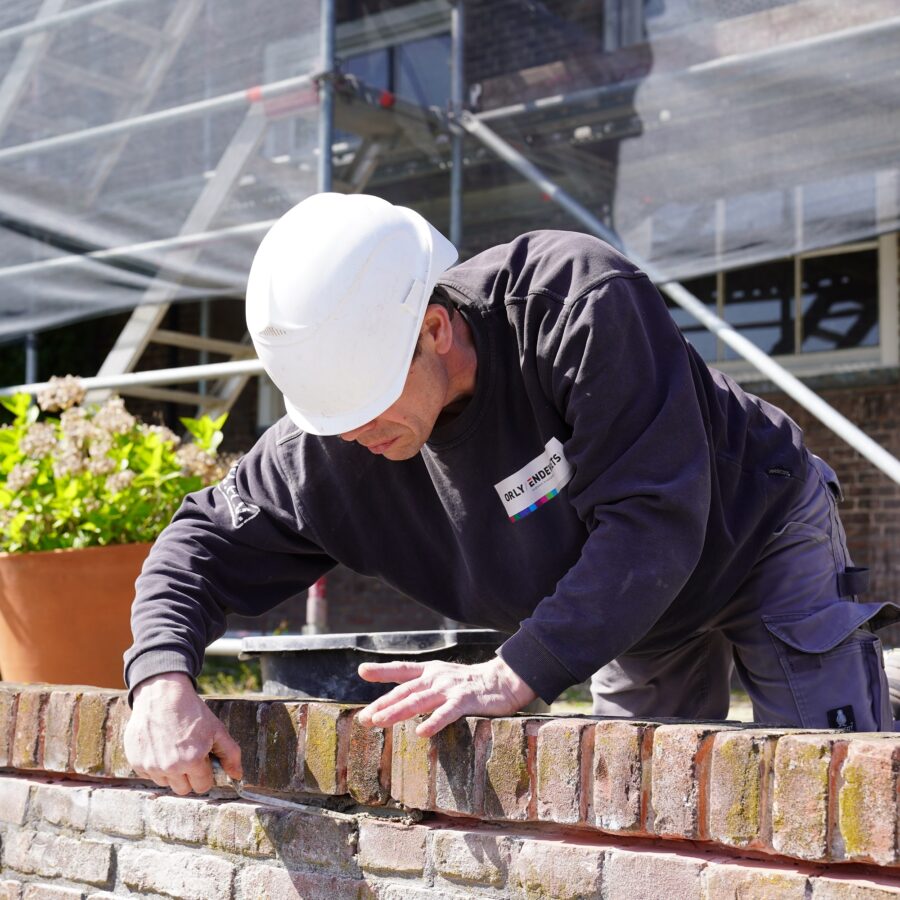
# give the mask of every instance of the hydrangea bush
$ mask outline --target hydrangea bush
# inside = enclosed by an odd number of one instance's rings
[[[0,403],[13,414],[13,422],[0,428],[0,551],[21,552],[152,541],[166,525],[187,493],[221,480],[231,462],[217,455],[226,414],[214,420],[209,417],[180,419],[194,440],[185,444],[167,427],[144,424],[128,413],[121,398],[113,396],[100,405],[81,406],[85,393],[76,378],[53,378],[48,389],[38,395],[36,406],[27,393],[0,399]],[[41,411],[60,414],[39,419]]]

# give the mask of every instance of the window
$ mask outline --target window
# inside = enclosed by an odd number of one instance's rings
[[[725,271],[685,281],[684,286],[714,312],[768,354],[805,373],[833,371],[834,367],[861,368],[897,364],[897,235],[889,235],[872,242],[818,251],[753,266]],[[672,315],[684,334],[705,360],[735,375],[750,374],[747,362],[672,301],[667,300]]]
[[[345,60],[342,67],[344,71],[357,77],[369,87],[387,90],[410,102],[423,106],[447,106],[450,94],[450,35],[445,33],[408,41],[352,56]]]

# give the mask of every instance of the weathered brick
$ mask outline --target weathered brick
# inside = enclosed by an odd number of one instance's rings
[[[35,883],[30,883],[25,886],[23,900],[84,900],[86,894],[82,890],[75,888]]]
[[[307,713],[304,762],[304,784],[305,790],[330,795],[339,795],[347,792],[346,779],[347,754],[350,720],[357,707],[340,704],[309,703]]]
[[[427,828],[423,826],[412,826],[371,819],[361,819],[359,824],[358,847],[358,862],[363,870],[371,873],[389,875],[422,875],[425,865]]]
[[[878,883],[868,879],[855,877],[832,877],[817,877],[810,879],[812,884],[812,900],[896,900],[900,895],[900,885],[882,882]]]
[[[66,828],[84,830],[87,824],[91,789],[71,783],[48,785],[36,785],[32,798],[32,807],[36,816],[43,821]]]
[[[327,898],[331,900],[361,900],[370,896],[363,881],[332,875],[291,871],[267,865],[250,865],[244,867],[238,876],[236,896],[241,900],[271,900],[290,897],[309,898]],[[379,898],[385,896],[379,893]]]
[[[709,763],[709,837],[717,842],[733,846],[762,845],[768,838],[768,783],[771,776],[776,738],[759,731],[747,730],[720,733],[715,737]]]
[[[700,837],[703,824],[700,809],[706,761],[716,734],[724,729],[707,725],[679,724],[658,726],[653,737],[651,783],[652,832],[659,835],[694,839]]]
[[[518,820],[527,820],[533,793],[531,773],[529,763],[529,730],[538,727],[525,718],[507,718],[492,720],[490,742],[483,770],[483,802],[484,814],[487,818]]]
[[[645,723],[624,721],[607,721],[596,724],[594,734],[594,752],[593,817],[597,827],[612,831],[636,832],[643,830],[642,807],[643,784],[646,777],[649,781],[649,765],[645,767],[643,759],[644,747],[652,738],[654,726]]]
[[[145,824],[149,832],[167,840],[198,844],[205,843],[213,821],[217,814],[217,809],[207,800],[174,796],[160,796],[147,802],[144,807]]]
[[[104,887],[109,879],[112,862],[112,845],[83,839],[76,839],[28,830],[19,830],[8,835],[4,852],[4,863],[17,871],[51,878],[58,877]]]
[[[30,782],[11,776],[0,776],[0,822],[5,822],[19,827],[24,824],[28,810],[28,803],[32,786]]]
[[[432,854],[435,871],[441,878],[455,883],[500,888],[507,884],[513,851],[513,840],[498,833],[459,830],[434,831]]]
[[[275,856],[275,848],[269,835],[273,830],[273,824],[283,815],[245,802],[224,804],[216,810],[216,816],[209,831],[208,842],[211,847],[231,853],[250,856],[271,857]]]
[[[356,859],[357,841],[357,822],[349,816],[328,813],[324,811],[307,813],[299,811],[283,813],[272,819],[268,834],[281,861],[288,866],[329,872],[333,874],[359,876],[359,870]]]
[[[828,851],[827,841],[829,786],[829,771],[835,739],[826,735],[785,735],[778,740],[775,753],[772,811],[772,845],[776,852],[805,859],[825,859]]]
[[[391,749],[390,744],[392,733],[391,729],[362,727],[355,715],[350,723],[347,765],[347,789],[357,802],[367,805],[376,806],[384,805],[390,797],[390,763]]]
[[[132,778],[136,777],[125,754],[124,743],[124,733],[131,714],[127,701],[127,694],[123,693],[113,699],[109,708],[106,725],[106,741],[104,751],[104,769],[106,774],[120,778]]]
[[[226,860],[206,854],[184,851],[178,852],[153,850],[133,845],[124,845],[118,849],[118,878],[132,890],[160,893],[186,900],[230,900],[236,867]]]
[[[379,900],[471,900],[472,896],[470,892],[461,893],[454,891],[444,890],[433,888],[417,888],[407,884],[400,884],[380,883],[375,887],[374,894]]]
[[[43,768],[49,771],[65,772],[69,770],[75,706],[77,701],[77,693],[72,691],[54,690],[49,696],[46,707],[45,715]]]
[[[272,789],[285,791],[295,789],[302,773],[298,773],[298,760],[301,764],[304,754],[307,705],[280,702],[262,704],[260,711],[260,728],[264,749],[260,767],[259,782]]]
[[[483,764],[483,751],[489,726],[488,721],[474,718],[465,718],[452,723],[432,737],[435,756],[435,783],[434,810],[475,816],[480,814],[483,801],[480,783],[474,775]],[[483,736],[480,741],[476,741],[476,732],[480,729]]]
[[[75,716],[74,756],[72,762],[73,770],[80,774],[98,774],[103,771],[104,761],[104,751],[106,738],[105,729],[109,708],[114,698],[110,693],[98,691],[85,691],[78,699]]]
[[[431,809],[434,801],[433,779],[436,753],[434,745],[429,738],[418,737],[415,732],[415,727],[424,719],[419,718],[399,723],[393,727],[391,782],[394,799],[410,808]]]
[[[19,694],[12,747],[11,761],[13,766],[20,769],[40,768],[41,762],[42,714],[47,695],[44,691],[38,688],[22,688]]]
[[[21,900],[22,895],[23,883],[19,881],[6,879],[0,881],[0,900]]]
[[[743,863],[739,864],[716,864],[708,866],[702,873],[703,900],[720,900],[731,897],[745,900],[806,900],[808,884],[807,876],[781,868],[771,868],[762,864]]]
[[[231,736],[237,742],[241,749],[243,779],[245,783],[250,785],[257,784],[259,779],[259,756],[258,752],[259,732],[259,724],[257,718],[259,703],[249,700],[233,700],[224,704],[220,718]]]
[[[682,857],[674,853],[647,851],[636,852],[613,848],[608,851],[604,865],[603,882],[609,894],[620,900],[702,900],[701,874],[706,863],[700,860]]]
[[[525,840],[513,855],[510,881],[516,896],[553,898],[557,900],[578,900],[600,897],[605,861],[605,851],[599,848],[554,840]],[[619,894],[610,894],[618,900]]]
[[[584,753],[582,745],[585,738],[593,739],[593,724],[584,721],[563,719],[548,722],[540,726],[537,736],[536,771],[537,811],[539,819],[564,824],[574,824],[585,820],[586,786],[584,782],[585,761],[591,758],[590,747]]]
[[[897,806],[898,774],[900,767],[900,740],[867,740],[863,738],[851,738],[847,744],[847,753],[840,770],[838,798],[838,826],[834,837],[843,844],[835,849],[846,859],[869,861],[882,865],[892,864],[897,858],[898,821]]]
[[[5,767],[9,765],[12,755],[12,747],[15,725],[15,717],[18,695],[15,691],[8,689],[0,689],[0,767]]]
[[[131,837],[141,837],[144,833],[144,803],[159,795],[144,791],[138,791],[121,788],[95,788],[92,792],[88,822],[91,829],[110,834]]]

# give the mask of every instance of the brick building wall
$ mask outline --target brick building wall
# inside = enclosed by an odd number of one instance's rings
[[[355,722],[356,707],[333,703],[221,697],[207,701],[242,747],[244,788],[258,795],[242,799],[221,772],[215,789],[204,797],[178,797],[134,776],[123,754],[121,738],[129,712],[122,693],[52,686],[24,687],[0,686],[0,899],[9,900],[110,900],[163,896],[177,900],[241,900],[300,897],[310,900],[457,900],[465,898],[584,900],[720,900],[749,897],[812,900],[885,900],[900,897],[900,859],[896,835],[900,737],[750,729],[724,724],[512,717],[464,719],[428,740],[415,737],[415,722],[369,731]],[[260,793],[301,804],[297,809],[277,808],[257,797]]]

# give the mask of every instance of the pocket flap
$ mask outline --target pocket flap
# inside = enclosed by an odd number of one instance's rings
[[[762,621],[769,632],[792,648],[805,653],[823,653],[832,649],[886,607],[896,605],[888,601],[884,602],[856,603],[847,601],[831,605],[806,615],[791,614],[762,617]]]

